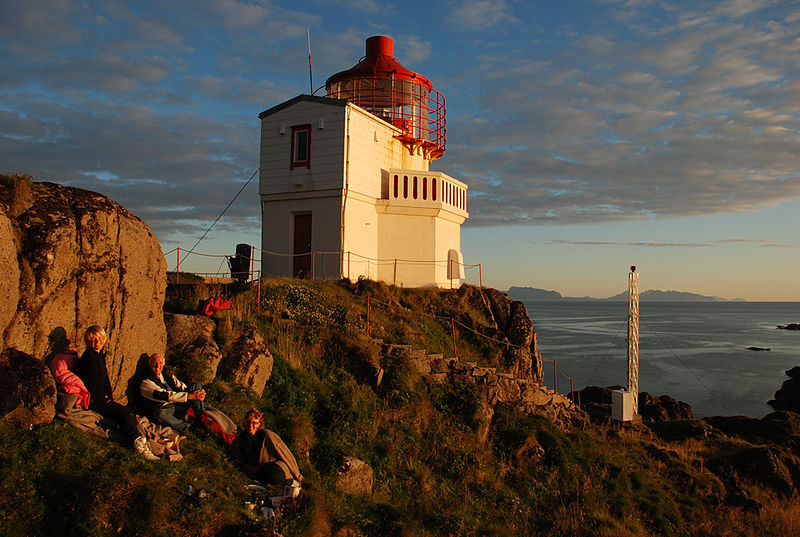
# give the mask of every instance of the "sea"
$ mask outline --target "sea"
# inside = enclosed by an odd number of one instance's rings
[[[774,410],[767,403],[786,379],[785,371],[800,364],[800,331],[776,329],[777,325],[800,322],[800,302],[649,302],[641,301],[640,306],[640,366],[639,389],[657,396],[665,394],[691,404],[695,417],[739,415],[760,418]],[[538,336],[538,348],[544,360],[545,385],[562,393],[570,392],[570,377],[576,390],[591,385],[627,385],[627,301],[570,300],[525,302]],[[770,350],[747,350],[750,346]],[[555,364],[560,372],[554,379]]]

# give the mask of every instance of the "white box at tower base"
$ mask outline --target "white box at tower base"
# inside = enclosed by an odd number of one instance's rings
[[[618,421],[633,421],[633,393],[623,390],[614,390],[612,393],[612,418]]]

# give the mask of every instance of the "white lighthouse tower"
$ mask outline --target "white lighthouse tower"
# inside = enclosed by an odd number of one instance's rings
[[[467,217],[467,185],[443,173],[429,170],[429,164],[443,155],[446,147],[446,112],[444,98],[425,76],[406,70],[393,56],[393,42],[389,37],[375,36],[366,40],[366,55],[355,67],[331,76],[326,83],[327,97],[300,95],[261,113],[260,192],[262,211],[262,269],[265,274],[320,278],[365,277],[405,286],[457,286],[463,277],[463,261],[460,246],[460,226]]]

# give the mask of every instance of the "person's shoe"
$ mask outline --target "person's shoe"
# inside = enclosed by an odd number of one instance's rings
[[[285,488],[285,494],[293,499],[298,497],[301,492],[301,486],[300,482],[296,480],[292,480],[291,484]]]
[[[144,457],[147,461],[158,461],[159,457],[155,456],[150,449],[144,436],[140,436],[135,439],[133,444],[136,452]]]

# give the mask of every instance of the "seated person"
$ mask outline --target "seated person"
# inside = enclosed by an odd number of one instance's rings
[[[288,495],[295,497],[300,493],[300,483],[304,477],[300,474],[298,464],[288,448],[278,435],[271,431],[261,428],[262,422],[262,413],[254,408],[245,413],[244,428],[239,434],[231,447],[232,454],[241,464],[248,475],[258,480],[277,485],[283,485],[289,488]]]
[[[140,391],[142,398],[142,403],[150,416],[159,424],[168,426],[182,433],[187,431],[191,425],[185,419],[188,409],[192,408],[197,425],[202,423],[200,418],[205,411],[204,407],[205,391],[198,382],[188,386],[172,374],[164,370],[165,360],[161,354],[154,354],[149,357],[148,363],[150,370],[141,382]]]
[[[72,394],[77,396],[76,405],[85,410],[89,409],[90,399],[90,395],[83,382],[73,371],[78,358],[78,354],[77,349],[69,348],[55,354],[49,363],[49,367],[57,386],[57,390],[66,394]]]
[[[90,395],[89,400],[89,410],[93,410],[105,418],[119,424],[122,433],[130,439],[136,452],[148,460],[160,460],[151,452],[145,437],[140,429],[138,420],[131,410],[114,400],[107,370],[104,347],[107,340],[107,335],[104,329],[97,325],[92,325],[85,331],[84,340],[87,347],[75,366],[75,373],[79,376]]]

